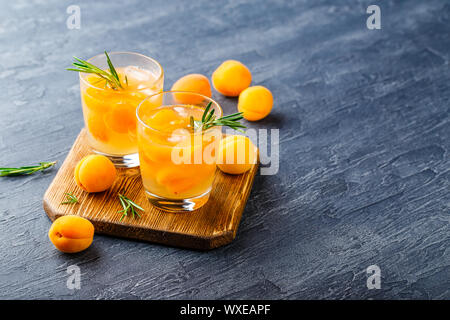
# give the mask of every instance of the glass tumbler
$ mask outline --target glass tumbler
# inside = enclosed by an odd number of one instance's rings
[[[148,198],[153,205],[161,209],[174,212],[181,211],[190,211],[200,208],[208,201],[216,171],[216,160],[219,144],[222,137],[222,128],[218,126],[205,129],[195,126],[193,122],[200,123],[206,107],[210,104],[210,111],[214,110],[214,115],[218,118],[222,116],[222,110],[218,103],[208,97],[194,93],[170,91],[153,95],[142,101],[136,111],[138,122],[137,129],[140,163],[140,169],[144,188]]]
[[[150,95],[162,92],[164,76],[162,66],[153,59],[137,53],[125,52],[112,52],[108,54],[119,76],[122,88],[112,88],[105,80],[94,74],[80,73],[80,86],[83,114],[89,143],[94,152],[109,157],[117,167],[137,167],[139,163],[136,128],[137,123],[136,114],[136,109],[140,102]],[[100,54],[87,61],[104,70],[109,71],[105,54]]]

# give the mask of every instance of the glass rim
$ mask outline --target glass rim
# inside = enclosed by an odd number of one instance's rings
[[[126,51],[114,51],[112,52],[108,52],[109,57],[110,56],[120,54],[126,54],[143,57],[144,58],[155,64],[159,67],[159,74],[153,83],[156,83],[162,79],[164,72],[162,65],[156,60],[152,58],[142,54],[134,52]],[[99,90],[107,90],[109,89],[94,86],[87,81],[86,82],[85,77],[90,74],[89,73],[79,72],[79,76],[80,80],[81,81],[86,85],[92,88]],[[91,62],[92,60],[96,58],[104,55],[106,60],[106,56],[105,53],[101,53],[92,57],[85,61],[92,63]],[[138,90],[134,90],[134,91],[138,91],[147,90],[145,89],[146,88]],[[119,93],[120,91],[116,92]]]
[[[197,93],[186,91],[179,91],[175,90],[173,91],[164,91],[154,94],[150,95],[140,102],[136,109],[136,117],[139,123],[143,125],[144,127],[160,133],[167,133],[152,127],[147,124],[143,121],[139,115],[139,112],[140,108],[144,102],[153,97],[170,93],[175,93],[190,94],[202,97],[210,102],[218,109],[220,113],[220,117],[224,116],[223,115],[223,111],[219,104],[213,99],[207,96]],[[192,135],[195,135],[210,131],[211,130],[218,127],[211,127],[211,128],[192,133]],[[179,104],[182,105],[191,105],[195,106],[195,104]],[[156,109],[160,107],[155,108]]]

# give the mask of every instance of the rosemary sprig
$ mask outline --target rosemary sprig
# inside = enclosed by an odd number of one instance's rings
[[[108,84],[112,89],[116,90],[119,88],[123,88],[118,74],[109,57],[106,51],[104,51],[107,59],[107,63],[109,67],[109,72],[101,69],[94,65],[86,61],[76,57],[72,57],[77,61],[71,64],[77,68],[68,68],[65,70],[78,72],[95,74],[104,80],[105,80],[105,85]],[[127,78],[125,82],[128,82]]]
[[[123,210],[117,211],[120,213],[121,211],[122,215],[119,221],[122,221],[125,216],[128,216],[129,209],[131,213],[133,218],[136,218],[136,216],[140,218],[141,217],[137,211],[135,210],[137,209],[142,211],[146,211],[144,209],[135,203],[127,197],[125,195],[119,194],[118,193],[119,200],[123,208]]]
[[[78,203],[78,199],[72,194],[74,193],[63,193],[67,196],[66,197],[67,200],[63,202],[60,203],[62,204],[74,204]]]
[[[39,165],[31,166],[25,166],[16,168],[12,167],[0,167],[0,177],[7,176],[14,176],[27,175],[32,174],[38,171],[44,170],[51,167],[56,164],[56,160],[52,162],[40,162]]]
[[[239,122],[243,117],[242,112],[240,112],[225,116],[217,119],[214,114],[215,110],[211,108],[212,102],[209,102],[205,109],[203,114],[201,120],[195,120],[191,115],[190,120],[190,125],[193,131],[201,130],[203,131],[215,126],[227,126],[233,129],[244,133],[244,131],[240,129],[247,127]]]

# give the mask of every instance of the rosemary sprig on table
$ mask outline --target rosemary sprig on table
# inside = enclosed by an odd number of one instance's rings
[[[86,61],[76,57],[72,57],[78,61],[71,63],[77,68],[67,68],[66,70],[79,72],[95,74],[104,80],[105,80],[105,84],[109,85],[112,89],[116,90],[119,88],[123,88],[116,70],[111,61],[106,51],[104,52],[106,56],[109,68],[109,72],[101,69],[94,65]],[[125,80],[128,82],[128,79]]]
[[[63,193],[67,196],[66,197],[67,200],[63,202],[61,202],[62,206],[64,204],[74,204],[78,203],[78,199],[72,194],[74,193]]]
[[[191,115],[190,120],[190,125],[193,131],[201,130],[203,131],[215,126],[227,126],[235,130],[242,132],[241,128],[245,128],[247,127],[239,122],[243,117],[242,112],[240,112],[218,118],[214,114],[215,110],[211,108],[212,102],[209,102],[205,109],[201,120],[195,120]]]
[[[27,175],[35,173],[35,172],[44,170],[51,167],[56,164],[56,160],[52,162],[40,162],[39,165],[18,167],[17,168],[13,167],[0,167],[0,177],[7,176],[16,176]]]
[[[137,211],[135,210],[137,209],[142,211],[146,211],[144,209],[135,203],[127,197],[121,194],[118,194],[119,200],[123,208],[123,210],[117,211],[120,213],[121,211],[122,215],[122,216],[119,221],[122,221],[125,216],[128,216],[129,209],[131,213],[133,218],[136,218],[136,216],[140,218],[141,217]]]

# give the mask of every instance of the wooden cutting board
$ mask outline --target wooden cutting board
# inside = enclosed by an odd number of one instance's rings
[[[88,219],[94,224],[96,232],[121,237],[141,240],[182,247],[205,250],[215,248],[230,243],[235,237],[241,217],[251,189],[258,165],[254,165],[252,169],[245,174],[237,175],[229,175],[217,170],[215,180],[209,200],[204,206],[197,210],[191,212],[173,213],[162,211],[152,206],[146,198],[140,176],[139,168],[127,169],[118,169],[118,176],[112,187],[104,192],[93,194],[86,193],[79,188],[74,181],[73,172],[78,161],[83,157],[91,153],[84,128],[80,133],[69,153],[46,192],[43,199],[44,210],[52,221],[61,216],[75,214]],[[122,209],[117,195],[120,191],[145,209],[140,218],[136,219],[129,216],[120,221],[121,215],[118,211]],[[65,193],[73,193],[80,202],[73,205],[62,205],[61,202],[65,201]]]

